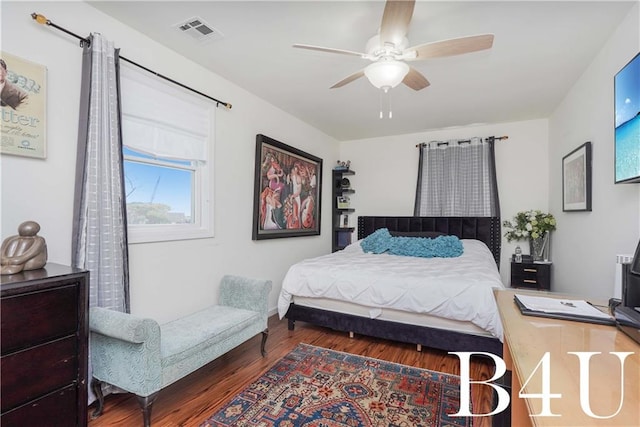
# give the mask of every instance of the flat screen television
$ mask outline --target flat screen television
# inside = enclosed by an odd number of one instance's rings
[[[614,80],[615,106],[615,183],[625,183],[640,182],[640,52],[616,74]]]

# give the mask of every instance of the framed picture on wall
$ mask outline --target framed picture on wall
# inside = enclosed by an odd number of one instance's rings
[[[254,202],[252,239],[256,240],[289,237],[320,235],[320,228],[322,165],[322,159],[259,133],[256,139]]]
[[[563,211],[591,211],[592,169],[591,142],[586,142],[565,156],[563,158],[562,170],[563,188]]]
[[[46,159],[46,67],[36,64],[2,51],[0,55],[0,82],[0,106],[2,117],[0,153],[7,154]]]

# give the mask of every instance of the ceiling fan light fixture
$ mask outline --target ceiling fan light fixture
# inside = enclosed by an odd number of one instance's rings
[[[392,88],[400,84],[411,68],[406,63],[394,60],[376,61],[365,68],[364,73],[373,86],[377,88]]]

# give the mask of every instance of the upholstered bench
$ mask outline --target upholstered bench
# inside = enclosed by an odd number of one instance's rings
[[[262,332],[261,351],[264,357],[267,336],[268,296],[273,284],[268,280],[258,280],[226,275],[222,278],[218,304],[162,325],[151,319],[146,319],[98,307],[90,308],[90,348],[93,380],[92,387],[98,399],[98,405],[93,414],[94,418],[102,414],[104,400],[101,384],[106,382],[137,396],[143,413],[144,427],[150,426],[151,407],[161,389],[193,372],[256,335]]]

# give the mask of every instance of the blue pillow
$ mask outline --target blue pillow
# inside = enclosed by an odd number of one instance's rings
[[[390,248],[392,240],[393,239],[389,232],[387,228],[382,228],[377,230],[362,240],[360,245],[363,251],[367,253],[371,253],[378,254],[382,253],[386,251]]]
[[[433,257],[457,257],[462,255],[463,251],[462,243],[457,236],[439,236],[435,238],[396,237],[394,237],[389,249],[389,253],[396,255],[420,257],[432,258]]]

